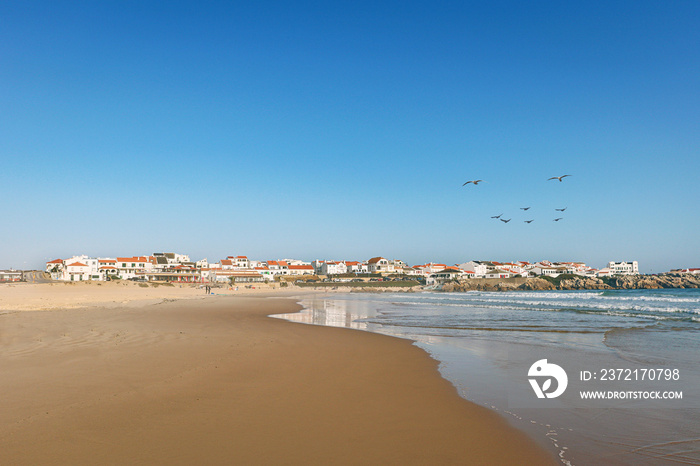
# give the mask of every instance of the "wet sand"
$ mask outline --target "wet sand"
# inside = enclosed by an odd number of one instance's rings
[[[437,363],[409,341],[352,330],[301,325],[265,316],[300,309],[294,301],[280,294],[272,298],[243,296],[206,298],[148,305],[5,313],[0,318],[0,464],[449,464],[554,464],[554,459],[492,411],[462,400],[452,385],[438,375]]]

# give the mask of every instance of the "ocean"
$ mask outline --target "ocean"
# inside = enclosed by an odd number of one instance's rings
[[[568,465],[625,465],[700,464],[700,289],[666,289],[654,290],[469,292],[369,293],[328,294],[299,298],[305,309],[299,313],[278,316],[295,322],[353,328],[411,339],[440,363],[440,372],[468,400],[497,411]]]

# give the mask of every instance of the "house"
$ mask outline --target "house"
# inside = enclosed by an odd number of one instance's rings
[[[325,275],[336,275],[343,274],[347,273],[347,268],[346,264],[342,261],[324,261],[321,265],[320,270],[320,274]]]
[[[426,264],[413,266],[412,268],[419,271],[422,274],[428,276],[434,274],[447,268],[447,264],[440,264],[431,262]]]
[[[22,280],[23,275],[23,271],[11,270],[0,270],[0,282],[18,282]]]
[[[455,267],[449,267],[429,275],[426,280],[426,285],[431,285],[445,283],[461,278],[464,274],[463,271]]]
[[[700,268],[687,268],[685,269],[675,269],[671,270],[671,272],[676,273],[685,273],[696,274],[700,274]]]
[[[132,257],[117,257],[116,260],[117,275],[122,279],[137,278],[137,273],[142,274],[153,271],[154,266],[148,257],[138,256]],[[174,268],[174,262],[168,262],[167,270]]]
[[[267,280],[273,280],[275,275],[273,271],[268,267],[265,265],[258,265],[260,266],[255,266],[251,268],[260,274]]]
[[[519,263],[514,263],[505,263],[501,264],[500,269],[510,273],[513,276],[526,274],[525,268]]]
[[[529,271],[538,276],[542,275],[547,276],[556,277],[561,274],[566,273],[567,270],[566,267],[549,266],[541,264],[538,264],[533,268]]]
[[[456,265],[458,268],[464,271],[473,271],[476,278],[481,278],[485,277],[489,269],[486,262],[482,261],[475,261],[471,261]]]
[[[118,275],[118,270],[116,266],[117,262],[116,259],[98,259],[98,273],[101,281]]]
[[[90,279],[90,271],[88,265],[80,262],[73,262],[68,264],[65,268],[65,273],[69,281],[86,281]]]
[[[230,260],[235,268],[242,269],[249,269],[251,266],[250,260],[245,256],[228,256],[226,260]]]
[[[362,274],[369,273],[369,269],[368,264],[357,261],[344,261],[346,267],[347,273]]]
[[[394,265],[392,264],[386,259],[382,257],[374,257],[367,261],[369,273],[394,273]]]
[[[509,272],[501,269],[495,269],[491,270],[486,274],[485,278],[509,278],[513,275]]]
[[[232,270],[234,269],[234,265],[233,260],[229,259],[223,259],[220,261],[221,269],[226,270]]]
[[[270,270],[273,275],[288,275],[288,264],[284,261],[265,261],[265,266]]]
[[[187,263],[191,262],[188,255],[173,253],[153,253],[153,257],[156,257],[156,261],[160,266],[164,262],[171,266]],[[158,260],[158,258],[165,259],[163,260]]]
[[[299,265],[312,265],[310,264],[312,263],[301,260],[295,259],[283,259],[284,262],[291,266],[292,265],[298,266]]]
[[[307,264],[305,265],[288,265],[288,275],[314,275],[314,269],[312,265]]]
[[[99,270],[99,264],[98,259],[89,257],[86,255],[81,255],[79,256],[74,256],[63,261],[65,265],[60,274],[56,275],[52,274],[52,278],[68,281],[93,280],[98,280],[102,279]],[[68,270],[68,266],[79,262],[85,268],[81,269],[81,273],[76,273],[77,269],[72,269],[73,274]]]
[[[61,259],[56,259],[45,263],[47,264],[46,265],[45,271],[48,273],[56,273],[61,272],[64,266],[64,261]]]

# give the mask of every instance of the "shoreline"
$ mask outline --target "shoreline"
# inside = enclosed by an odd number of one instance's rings
[[[411,339],[440,363],[440,374],[454,385],[464,398],[500,413],[519,429],[559,457],[564,464],[654,464],[653,459],[662,455],[670,461],[698,460],[697,422],[691,413],[677,411],[680,405],[647,402],[601,403],[576,401],[580,389],[630,389],[628,382],[593,384],[575,380],[578,368],[597,367],[643,367],[650,364],[660,367],[674,367],[683,373],[683,392],[683,399],[697,400],[696,382],[698,374],[693,357],[684,350],[697,344],[696,329],[691,322],[687,328],[692,334],[684,333],[678,322],[670,321],[671,334],[665,326],[643,327],[632,317],[629,323],[614,320],[627,318],[611,316],[613,323],[603,314],[542,313],[540,298],[534,293],[526,293],[525,301],[510,301],[515,293],[500,298],[496,292],[489,295],[488,321],[478,322],[485,316],[471,302],[481,303],[487,293],[439,296],[441,294],[379,296],[329,293],[304,298],[305,312],[280,317],[302,323],[352,328]],[[534,397],[528,382],[523,376],[533,361],[549,357],[562,366],[570,375],[570,391],[552,406],[537,406],[529,399]],[[600,298],[627,303],[632,295],[614,293]],[[511,332],[509,323],[534,328],[534,333]],[[537,308],[528,313],[521,305],[529,299],[537,301]],[[635,389],[663,388],[650,383],[637,382]],[[654,297],[653,302],[667,311],[662,292],[659,305]],[[688,307],[687,300],[681,292],[675,295]],[[697,301],[697,290],[684,290]],[[555,301],[562,298],[560,293],[551,293]],[[683,408],[695,409],[691,400]],[[580,322],[570,328],[572,320]]]
[[[4,356],[2,360],[0,446],[2,461],[12,464],[190,464],[194,462],[264,464],[330,463],[335,464],[437,464],[480,463],[555,464],[555,459],[496,413],[462,399],[453,385],[440,376],[437,362],[410,341],[376,334],[296,324],[267,316],[298,311],[301,307],[289,295],[299,296],[301,290],[282,291],[239,297],[201,296],[201,300],[186,299],[145,306],[139,301],[107,308],[94,306],[56,311],[15,312],[3,314],[5,337],[0,342]],[[284,299],[260,299],[272,296]]]

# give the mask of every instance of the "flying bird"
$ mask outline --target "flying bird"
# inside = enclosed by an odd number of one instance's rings
[[[560,182],[562,182],[562,179],[565,177],[572,176],[570,175],[564,175],[557,177],[557,176],[549,178],[548,180],[551,180],[556,179]]]
[[[505,223],[507,223],[512,220],[510,219],[505,220],[507,219],[501,219],[499,220]]]
[[[492,216],[491,218],[495,219],[499,219],[503,214],[504,213],[500,214],[496,216]]]
[[[526,211],[530,209],[532,207],[527,206],[529,207],[519,208],[522,210]]]
[[[555,208],[555,212],[556,211],[562,212],[565,211],[568,207],[564,207],[566,208],[559,209]]]
[[[557,218],[553,220],[553,221],[557,222],[563,219],[564,218]]]
[[[533,218],[532,220],[528,220],[524,221],[524,222],[529,224],[535,220]]]
[[[471,180],[466,182],[461,186],[464,186],[468,184],[473,183],[474,185],[478,185],[478,183],[485,181],[480,179],[478,180]]]

